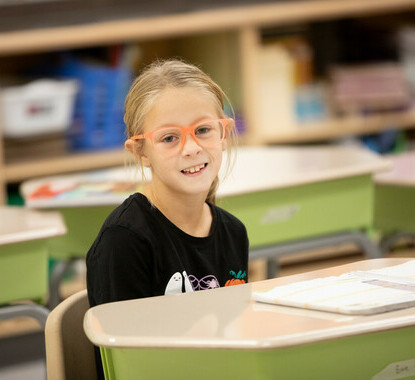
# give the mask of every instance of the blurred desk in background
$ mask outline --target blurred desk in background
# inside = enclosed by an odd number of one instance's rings
[[[35,318],[43,328],[49,311],[40,304],[45,301],[48,291],[48,239],[65,234],[66,230],[63,220],[60,214],[56,212],[42,212],[16,207],[0,207],[0,305],[0,319],[7,319],[15,317],[27,316]],[[36,302],[19,304],[17,302],[28,300]]]
[[[218,193],[218,204],[239,218],[247,228],[250,241],[250,259],[268,259],[267,278],[275,277],[278,269],[277,258],[287,254],[350,243],[358,246],[368,258],[380,257],[380,253],[376,244],[366,235],[373,224],[373,196],[374,190],[373,173],[386,170],[391,166],[388,161],[365,149],[357,147],[335,146],[315,146],[311,147],[255,147],[238,149],[236,163],[230,175],[222,181]]]
[[[401,238],[409,238],[415,242],[415,152],[407,152],[398,154],[385,156],[388,160],[392,162],[392,169],[384,173],[378,173],[375,177],[375,211],[374,226],[382,233],[382,239],[380,244],[382,252],[388,252]]]

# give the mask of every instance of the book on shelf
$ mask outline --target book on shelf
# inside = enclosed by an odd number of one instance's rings
[[[254,292],[252,296],[255,301],[273,304],[354,315],[367,315],[385,312],[415,306],[415,260],[411,260],[406,263],[376,270],[364,271],[352,271],[336,276],[318,278],[275,287],[269,290],[261,292]]]

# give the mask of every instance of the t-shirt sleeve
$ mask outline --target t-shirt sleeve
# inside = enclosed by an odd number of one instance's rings
[[[127,228],[120,226],[110,226],[101,232],[88,253],[87,258],[87,284],[89,297],[91,306],[111,302],[139,298],[148,297],[152,295],[152,284],[150,280],[151,272],[151,250],[146,240]]]

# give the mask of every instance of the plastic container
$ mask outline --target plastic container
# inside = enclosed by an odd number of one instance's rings
[[[121,67],[112,67],[87,63],[71,60],[65,64],[60,75],[75,78],[80,82],[80,90],[76,101],[75,112],[75,121],[69,132],[70,146],[72,150],[94,150],[122,146],[125,139],[125,125],[123,121],[124,107],[124,100],[130,86],[132,79],[132,74],[127,68]]]
[[[3,88],[0,93],[1,123],[4,137],[15,138],[20,138],[52,133],[64,132],[72,122],[73,116],[75,97],[78,87],[77,81],[73,80],[62,80],[42,79],[31,82],[25,85]]]

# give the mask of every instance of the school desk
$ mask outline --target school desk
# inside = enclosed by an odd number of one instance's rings
[[[394,245],[397,241],[403,237],[409,237],[415,240],[415,152],[409,152],[386,156],[392,164],[392,168],[389,172],[379,173],[375,176],[375,210],[374,225],[381,233],[382,237],[380,245],[383,252],[388,252]]]
[[[64,234],[66,230],[63,220],[60,214],[56,212],[40,212],[17,207],[9,207],[1,206],[0,211],[0,304],[0,319],[6,319],[19,316],[27,316],[37,319],[44,328],[48,312],[46,308],[37,304],[17,304],[18,301],[27,300],[41,301],[46,297],[48,288],[48,255],[47,240],[53,237]]]
[[[353,316],[259,303],[252,300],[251,292],[271,289],[276,286],[316,278],[339,275],[354,270],[370,270],[404,263],[407,259],[387,259],[383,258],[363,261],[332,268],[259,282],[196,292],[104,304],[89,309],[84,318],[84,329],[91,342],[100,347],[106,379],[237,379],[241,380],[290,379],[382,380],[404,378],[415,378],[415,307],[368,316]]]
[[[335,146],[319,146],[315,147],[269,147],[245,148],[237,152],[236,163],[231,175],[223,180],[218,192],[220,205],[243,221],[247,228],[250,241],[250,259],[264,258],[268,259],[267,278],[275,277],[278,268],[276,258],[282,255],[348,243],[352,243],[360,247],[368,258],[380,257],[380,253],[378,248],[366,234],[371,227],[373,218],[373,174],[389,168],[389,163],[370,151],[357,147]]]
[[[368,237],[365,231],[372,226],[373,210],[373,173],[387,169],[390,164],[373,153],[361,148],[336,146],[319,146],[315,147],[245,147],[237,149],[233,166],[230,173],[226,173],[226,164],[222,166],[220,174],[221,179],[218,191],[218,204],[238,217],[247,227],[251,248],[250,259],[264,258],[268,260],[268,278],[274,277],[277,271],[277,256],[346,243],[355,243],[371,258],[380,256],[378,248]],[[86,236],[78,248],[84,256],[109,210],[125,200],[126,194],[108,190],[98,190],[105,183],[126,183],[132,179],[134,173],[122,174],[122,167],[112,170],[72,176],[53,177],[26,182],[21,189],[28,207],[39,208],[57,208],[64,216],[69,232],[65,237],[59,239],[59,245],[52,249],[63,251],[66,246],[75,245],[68,240],[80,239],[71,230],[77,228],[79,236]],[[56,196],[31,197],[35,190],[49,184]],[[89,181],[94,190],[85,190],[85,181]]]

